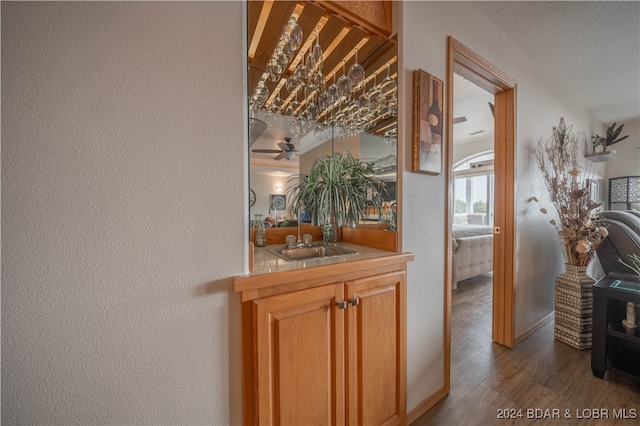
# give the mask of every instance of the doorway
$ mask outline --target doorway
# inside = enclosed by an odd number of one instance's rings
[[[514,273],[514,251],[515,221],[514,215],[515,167],[515,118],[516,82],[490,63],[450,36],[448,44],[447,97],[447,120],[448,124],[446,158],[447,204],[447,229],[451,236],[454,207],[453,194],[454,190],[453,165],[453,89],[454,73],[477,85],[494,96],[494,199],[493,230],[493,258],[492,319],[492,340],[497,343],[512,348],[514,344],[514,293],[513,289]],[[446,283],[445,294],[445,388],[450,389],[452,286],[452,242],[450,238],[446,240],[447,248]]]

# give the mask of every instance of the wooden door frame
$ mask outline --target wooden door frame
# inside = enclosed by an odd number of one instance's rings
[[[445,282],[445,388],[450,390],[451,328],[452,284],[452,245],[451,241],[454,179],[452,171],[453,125],[453,85],[454,71],[491,93],[495,96],[494,172],[495,176],[494,226],[500,228],[500,233],[494,235],[493,310],[493,320],[492,337],[493,341],[510,348],[514,347],[514,323],[515,223],[515,156],[516,114],[516,82],[507,75],[449,35],[448,41],[447,76],[447,100],[446,105],[447,131],[445,157],[446,207],[445,224],[447,231],[445,242],[446,251]]]

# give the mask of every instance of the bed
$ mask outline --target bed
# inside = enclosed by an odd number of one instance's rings
[[[452,261],[452,288],[456,290],[458,282],[492,271],[493,267],[493,227],[485,225],[468,225],[470,224],[458,225],[454,224],[452,231],[452,250],[453,254]]]

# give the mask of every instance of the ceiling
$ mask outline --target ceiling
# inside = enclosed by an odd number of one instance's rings
[[[454,145],[461,145],[487,138],[493,137],[494,131],[494,118],[489,103],[494,104],[494,95],[481,88],[475,84],[465,79],[457,74],[454,74],[454,80],[453,89],[454,93],[453,108],[454,125],[453,128],[453,141]]]
[[[590,110],[592,114],[607,126],[615,122],[621,124],[640,119],[640,1],[621,2],[617,1],[474,1],[472,5],[503,32],[505,36],[518,45],[548,79],[555,82],[570,97]],[[486,107],[487,102],[492,102],[493,96],[457,75],[454,81],[454,117],[464,116],[468,120],[454,126],[454,143],[458,145],[475,141],[493,135],[493,116]]]
[[[577,102],[583,105],[606,126],[614,122],[623,123],[640,119],[640,2],[636,1],[475,1],[471,4],[492,22],[531,59],[540,71]]]

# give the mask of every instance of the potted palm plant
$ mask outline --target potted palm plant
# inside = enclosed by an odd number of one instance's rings
[[[295,213],[302,202],[305,206],[307,212],[311,214],[312,220],[315,224],[323,226],[323,233],[327,241],[341,241],[341,236],[340,226],[356,226],[370,199],[375,205],[381,205],[381,197],[380,192],[384,187],[384,183],[376,178],[374,170],[371,164],[365,163],[353,157],[348,151],[318,158],[314,161],[307,175],[294,176],[290,181],[290,185],[286,191],[292,198]]]

